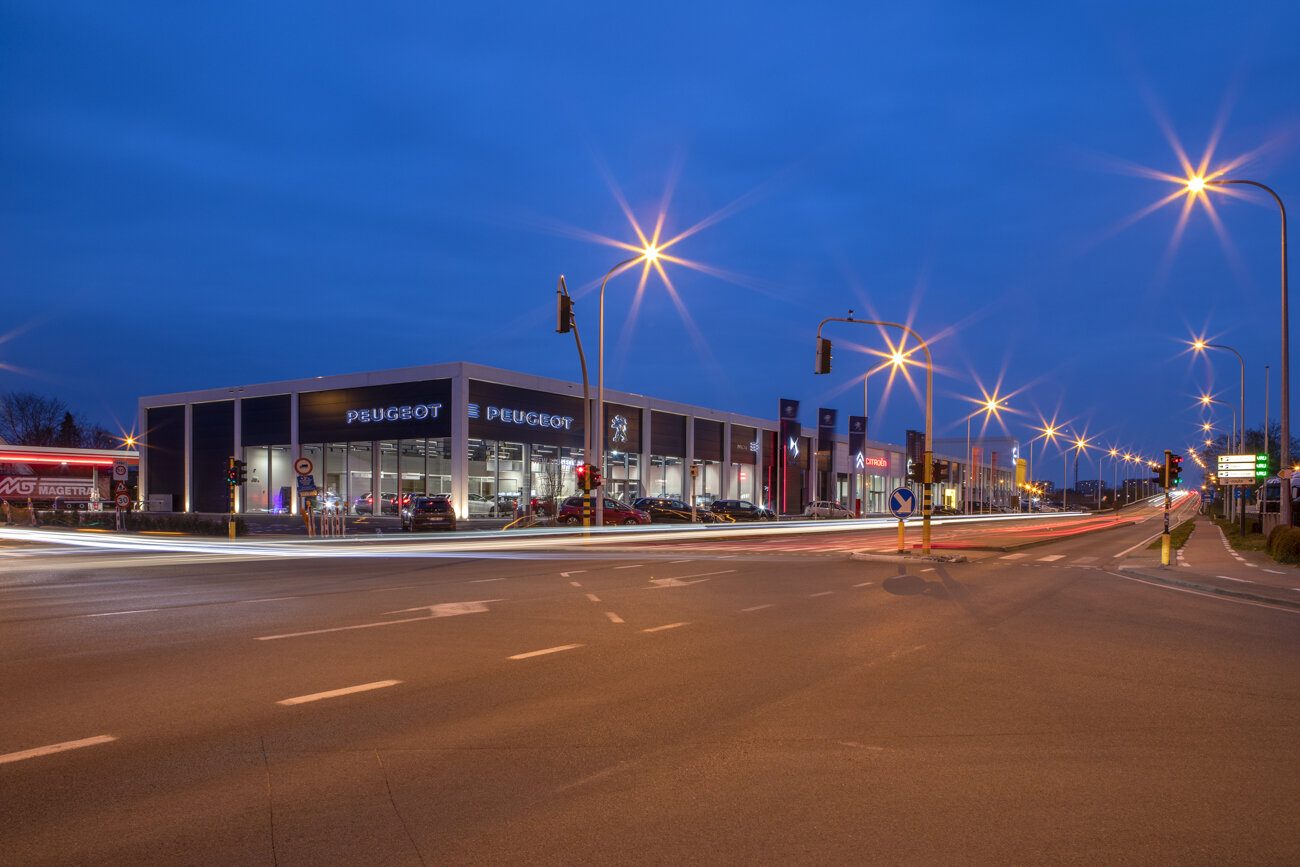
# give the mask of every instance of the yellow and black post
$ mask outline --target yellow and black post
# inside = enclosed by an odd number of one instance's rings
[[[1162,476],[1165,490],[1164,505],[1164,519],[1163,532],[1161,538],[1161,565],[1170,566],[1171,552],[1170,516],[1171,498],[1169,484],[1169,474],[1172,454],[1171,450],[1165,450],[1165,455]]]
[[[934,464],[932,451],[927,448],[924,453],[922,504],[922,553],[928,555],[931,547],[932,489]],[[926,439],[929,446],[929,431],[927,426]]]
[[[236,467],[236,460],[232,455],[228,458],[227,471],[227,479],[229,490],[229,506],[230,516],[228,524],[229,538],[233,540],[236,536],[236,526],[235,522],[236,510],[236,490],[238,474]]]

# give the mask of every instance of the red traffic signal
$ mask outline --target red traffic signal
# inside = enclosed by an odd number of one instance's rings
[[[575,471],[577,479],[577,485],[579,490],[586,491],[590,490],[588,467],[587,463],[575,466]]]

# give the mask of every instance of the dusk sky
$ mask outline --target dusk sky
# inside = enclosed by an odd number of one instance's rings
[[[662,241],[686,232],[664,267],[673,291],[653,272],[637,301],[640,269],[612,278],[607,293],[606,387],[775,420],[779,397],[800,399],[808,426],[820,405],[861,413],[861,374],[888,343],[874,328],[834,325],[835,371],[812,375],[817,322],[847,314],[907,322],[934,342],[937,436],[960,436],[980,387],[1010,396],[1009,431],[1027,442],[1042,413],[1109,444],[1154,455],[1196,441],[1195,395],[1206,388],[1236,405],[1239,369],[1230,354],[1192,362],[1184,341],[1200,333],[1245,355],[1248,427],[1263,424],[1265,365],[1272,365],[1271,413],[1278,410],[1279,213],[1264,194],[1211,194],[1212,213],[1181,198],[1141,215],[1179,188],[1159,175],[1183,176],[1181,157],[1270,185],[1300,214],[1300,8],[1294,3],[575,4],[40,2],[0,2],[0,270],[8,302],[0,390],[51,393],[110,429],[132,429],[138,396],[462,360],[579,381],[572,336],[554,334],[556,277],[566,274],[593,364],[599,279],[628,252],[598,239],[638,240],[620,200],[649,235],[663,209]],[[918,397],[873,375],[870,436],[898,443],[924,420]],[[1059,457],[1034,475],[1060,480]]]

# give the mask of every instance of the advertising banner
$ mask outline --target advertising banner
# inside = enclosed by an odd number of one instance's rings
[[[822,453],[830,453],[833,449],[835,432],[837,420],[837,409],[819,408],[818,413],[818,435],[817,452]]]

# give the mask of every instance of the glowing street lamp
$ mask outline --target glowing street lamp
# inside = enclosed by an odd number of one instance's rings
[[[1239,352],[1227,346],[1207,343],[1198,339],[1191,343],[1193,349],[1199,352],[1203,352],[1208,349],[1217,349],[1230,352],[1237,357],[1240,365],[1240,413],[1241,425],[1238,435],[1238,441],[1237,445],[1238,453],[1244,453],[1244,435],[1245,413],[1244,403],[1245,391],[1244,385],[1245,379],[1245,367],[1244,360]]]
[[[986,426],[989,416],[997,417],[1000,410],[1007,408],[1004,402],[1007,398],[1000,398],[995,394],[991,396],[986,395],[984,399],[978,402],[981,407],[967,416],[966,445],[966,482],[963,486],[964,502],[964,510],[968,515],[972,509],[973,500],[971,499],[970,470],[974,462],[971,446],[971,417],[981,412],[985,414],[984,422]],[[982,478],[982,467],[978,471]]]
[[[1246,185],[1261,189],[1273,197],[1279,209],[1281,221],[1281,354],[1280,408],[1281,414],[1280,466],[1290,466],[1289,399],[1289,344],[1287,238],[1287,224],[1285,207],[1280,197],[1273,189],[1257,181],[1197,175],[1186,180],[1187,189],[1192,196],[1206,196],[1208,186]],[[1284,526],[1291,523],[1291,497],[1282,495],[1280,507],[1280,521]]]

